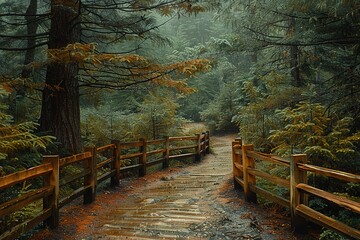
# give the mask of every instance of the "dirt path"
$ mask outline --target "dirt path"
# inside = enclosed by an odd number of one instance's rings
[[[283,217],[274,210],[268,209],[268,213],[254,205],[244,203],[238,192],[232,190],[231,143],[233,136],[226,136],[222,137],[211,137],[213,154],[208,155],[201,163],[184,168],[174,168],[128,182],[124,182],[116,189],[107,189],[98,195],[95,203],[88,205],[74,204],[64,208],[61,212],[60,227],[54,231],[44,230],[32,237],[32,239],[180,239],[295,239],[291,234],[287,216]]]

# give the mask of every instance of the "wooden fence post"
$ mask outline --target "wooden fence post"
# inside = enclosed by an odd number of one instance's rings
[[[298,233],[302,233],[306,232],[305,224],[306,226],[306,220],[300,216],[296,212],[296,208],[299,204],[303,204],[307,205],[307,197],[305,194],[298,190],[296,186],[300,183],[307,183],[307,175],[306,171],[303,171],[298,168],[298,163],[307,163],[307,158],[306,154],[297,154],[292,156],[290,163],[290,203],[291,221],[291,225],[294,231]]]
[[[202,156],[205,156],[206,155],[205,151],[206,147],[206,133],[204,132],[202,132],[201,137],[201,142],[200,140],[201,148],[200,148]]]
[[[89,188],[84,192],[83,199],[84,204],[88,204],[94,202],[96,197],[97,179],[97,158],[96,147],[91,147],[86,150],[91,152],[91,157],[88,158],[87,161],[84,161],[84,170],[87,169],[89,170],[89,174],[84,177],[84,186],[90,186],[90,188]]]
[[[113,150],[113,161],[111,165],[111,169],[114,170],[115,170],[115,175],[111,177],[111,186],[118,186],[120,182],[120,157],[119,159],[120,151],[120,141],[118,140],[112,140],[112,142],[111,143],[115,145],[114,149]]]
[[[256,203],[257,202],[257,198],[256,193],[252,192],[250,188],[251,185],[255,186],[256,182],[255,176],[248,173],[248,168],[255,168],[255,162],[253,158],[247,156],[246,151],[250,150],[251,151],[255,150],[254,149],[254,145],[250,144],[246,145],[243,145],[242,148],[243,169],[244,192],[245,200],[248,202],[252,202]]]
[[[236,151],[238,150],[242,151],[242,139],[238,138],[236,138],[232,143],[232,153],[233,169],[234,187],[236,189],[242,189],[242,186],[237,182],[235,178],[237,177],[239,178],[243,178],[243,169],[238,169],[235,165],[235,163],[240,163],[238,164],[243,165],[242,162],[241,154],[237,154]]]
[[[202,158],[201,153],[201,134],[196,134],[197,138],[197,145],[195,151],[196,151],[195,158],[195,162],[200,162]]]
[[[59,223],[59,156],[57,155],[50,155],[48,156],[43,156],[43,163],[51,163],[53,167],[52,171],[49,175],[45,176],[44,177],[43,182],[44,180],[44,186],[53,186],[54,188],[53,194],[49,196],[43,198],[43,209],[51,208],[51,216],[43,222],[51,228],[55,228],[58,227]]]
[[[147,167],[146,168],[147,158],[147,142],[145,138],[141,138],[140,141],[142,141],[142,146],[140,146],[140,151],[142,154],[139,158],[139,164],[141,164],[141,167],[139,169],[139,176],[142,177],[146,175],[146,171]]]
[[[163,161],[163,168],[168,168],[169,166],[169,161],[170,151],[169,146],[170,148],[169,140],[169,136],[165,136],[165,142],[164,146],[165,144],[164,148],[165,146],[165,151],[163,155],[164,160]]]
[[[210,135],[209,131],[206,131],[205,136],[205,153],[208,154],[210,153]]]

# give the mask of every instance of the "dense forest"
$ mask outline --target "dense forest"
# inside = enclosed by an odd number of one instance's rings
[[[252,143],[261,151],[286,156],[297,153],[306,153],[313,164],[359,174],[360,166],[360,4],[358,0],[275,0],[271,1],[255,0],[130,0],[31,0],[23,1],[1,0],[0,5],[0,176],[37,164],[45,153],[66,155],[81,152],[84,147],[109,143],[113,139],[129,141],[141,138],[156,139],[166,136],[181,134],[183,123],[205,121],[211,133],[238,132],[244,142]],[[346,191],[353,196],[359,196],[359,184],[348,184]],[[319,184],[328,184],[322,179],[316,179]]]

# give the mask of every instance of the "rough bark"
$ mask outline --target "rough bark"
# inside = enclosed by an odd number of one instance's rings
[[[40,130],[46,132],[55,136],[65,149],[70,150],[73,154],[83,150],[81,139],[80,128],[79,90],[78,77],[79,68],[76,62],[65,63],[57,62],[48,64],[46,76],[46,86],[43,91],[42,100],[42,105],[40,121]],[[79,42],[81,33],[79,9],[80,0],[69,0],[65,1],[51,0],[51,24],[48,49],[60,49],[72,43]]]

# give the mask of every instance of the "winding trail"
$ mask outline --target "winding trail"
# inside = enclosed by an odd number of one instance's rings
[[[34,235],[31,239],[152,239],[293,239],[288,226],[286,218],[274,223],[266,217],[259,219],[253,216],[255,207],[243,202],[236,192],[232,190],[231,141],[234,136],[211,137],[211,148],[214,153],[206,156],[201,163],[193,164],[185,168],[173,168],[146,176],[132,181],[125,181],[117,188],[108,188],[97,196],[96,202],[89,205],[73,204],[66,207],[61,211],[60,227],[55,230],[45,230]],[[274,224],[282,224],[282,228],[277,225],[277,231],[272,229]]]
[[[191,226],[201,223],[212,217],[213,213],[208,209],[207,202],[215,188],[224,180],[225,176],[231,173],[230,149],[226,149],[226,152],[222,152],[207,158],[203,163],[189,168],[177,174],[167,177],[163,177],[162,180],[146,186],[141,193],[136,194],[129,197],[126,202],[117,207],[110,213],[101,216],[97,219],[104,224],[96,231],[98,236],[106,238],[147,239],[176,239],[180,238],[195,239],[200,239],[202,234],[191,232]],[[227,144],[224,139],[219,139],[214,146]]]

